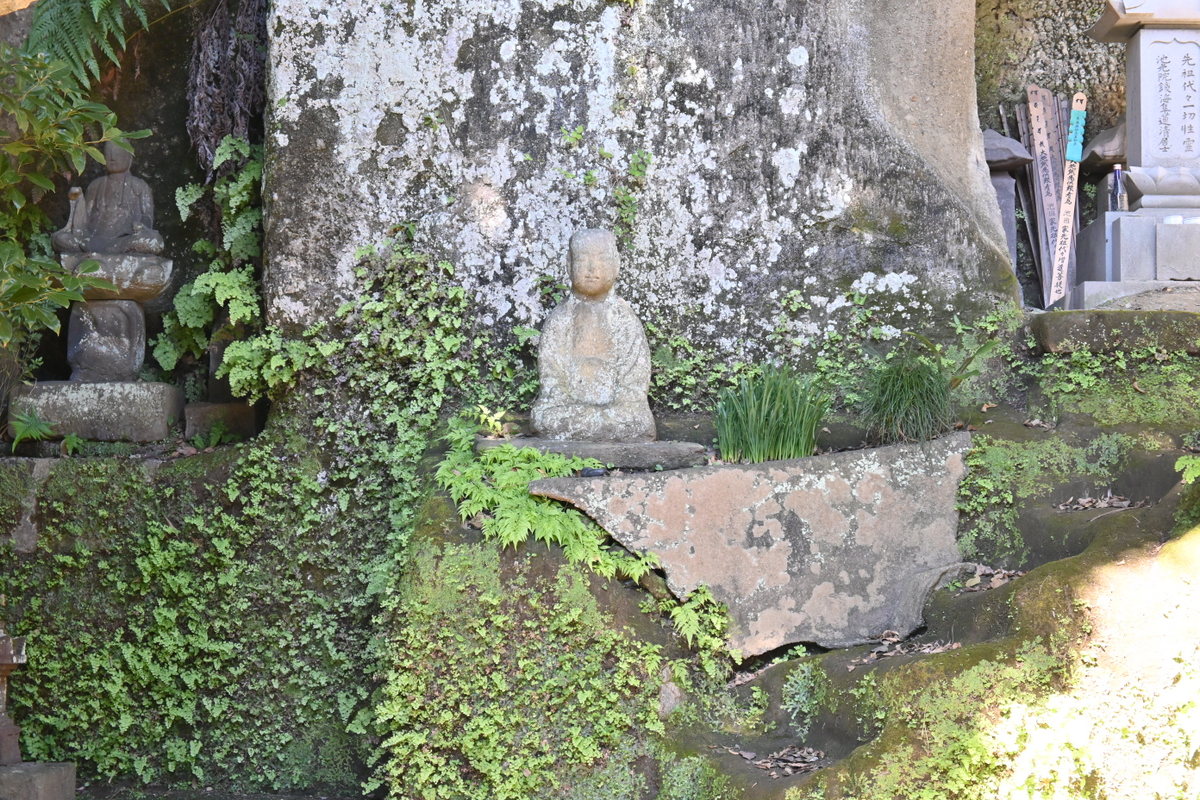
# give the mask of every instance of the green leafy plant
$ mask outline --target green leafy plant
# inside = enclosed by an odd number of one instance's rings
[[[735,387],[722,392],[715,412],[718,444],[723,460],[756,462],[809,456],[815,451],[817,431],[832,399],[815,388],[811,379],[800,376],[788,367],[768,366],[758,375],[745,378]]]
[[[437,480],[455,501],[464,520],[479,518],[484,537],[503,546],[513,546],[531,540],[560,545],[571,562],[584,564],[605,578],[619,575],[638,580],[657,565],[653,555],[635,557],[606,543],[607,534],[581,512],[557,502],[528,494],[529,481],[541,478],[571,476],[586,467],[601,467],[600,462],[542,453],[533,449],[503,445],[474,454],[474,437],[478,428],[474,420],[461,418],[452,422],[447,439],[452,447],[436,473]]]
[[[103,105],[90,101],[65,65],[0,45],[0,109],[12,122],[0,134],[0,149],[6,156],[0,160],[0,209],[0,347],[15,352],[27,335],[42,330],[59,331],[58,311],[83,298],[83,292],[92,287],[112,288],[108,283],[92,276],[97,263],[84,261],[78,274],[63,268],[53,256],[45,233],[51,222],[37,205],[44,195],[55,190],[54,176],[82,172],[89,157],[103,163],[102,145],[111,140],[128,149],[130,139],[148,135],[148,131],[125,132],[117,127],[115,115]]]
[[[909,332],[910,340],[919,343],[921,350],[903,345],[897,348],[869,374],[864,395],[864,414],[873,432],[885,442],[928,440],[948,430],[953,419],[952,392],[964,382],[980,373],[975,364],[992,352],[999,343],[996,339],[986,341],[956,363],[946,356],[943,348],[922,335]]]
[[[53,435],[52,427],[33,411],[10,414],[8,426],[12,440],[11,451],[15,452],[20,443],[25,440],[40,441],[48,438]]]
[[[75,433],[68,433],[63,438],[61,445],[61,452],[65,455],[71,456],[77,454],[83,448],[84,440]]]
[[[235,443],[241,440],[240,436],[230,431],[224,422],[218,420],[206,434],[199,434],[190,439],[190,444],[197,449],[201,450],[225,444]]]
[[[164,370],[172,370],[184,354],[198,357],[218,338],[234,339],[237,332],[259,321],[261,302],[256,276],[256,264],[261,255],[262,219],[260,189],[262,174],[262,147],[228,135],[218,147],[213,162],[214,171],[229,163],[238,165],[233,171],[215,181],[211,188],[211,197],[220,214],[221,238],[219,243],[201,239],[192,246],[196,252],[210,259],[207,269],[192,281],[183,285],[176,294],[173,309],[163,316],[163,333],[154,341],[153,354]],[[177,189],[176,200],[182,220],[188,219],[196,203],[208,194],[208,188],[199,184],[191,184]]]
[[[781,706],[791,717],[793,727],[801,739],[808,737],[814,717],[821,709],[830,707],[835,700],[834,688],[818,659],[806,658],[792,668],[783,684]]]

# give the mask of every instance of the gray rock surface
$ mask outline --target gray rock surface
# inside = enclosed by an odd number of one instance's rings
[[[480,451],[507,444],[517,447],[531,447],[545,453],[556,453],[571,457],[590,458],[619,469],[675,469],[698,466],[707,463],[707,452],[704,446],[696,443],[675,441],[662,441],[631,443],[599,442],[571,440],[557,440],[532,437],[524,437],[509,439],[491,439],[480,437],[476,441],[476,450]]]
[[[140,303],[130,300],[99,300],[73,303],[68,326],[67,347],[67,360],[72,367],[71,380],[86,382],[115,381],[135,381],[144,361],[146,344],[145,315]]]
[[[616,238],[605,230],[585,230],[574,233],[570,245],[571,295],[549,314],[541,332],[538,354],[540,390],[530,415],[537,434],[550,439],[614,442],[642,442],[656,439],[655,422],[647,402],[651,370],[650,353],[643,327],[629,304],[611,292],[620,270]]]
[[[969,434],[956,433],[928,443],[900,445],[749,466],[719,466],[626,477],[544,479],[530,484],[531,493],[570,502],[593,518],[619,542],[635,552],[651,551],[659,557],[672,592],[683,598],[703,585],[729,607],[732,622],[728,637],[730,647],[749,657],[795,642],[813,642],[830,648],[864,643],[890,629],[905,636],[921,624],[923,603],[944,572],[961,561],[956,541],[958,484],[965,473],[964,455],[970,444]]]
[[[888,310],[874,321],[902,331],[914,320],[968,319],[1015,293],[977,122],[973,73],[973,2],[939,3],[936,13],[914,13],[911,4],[842,0],[616,3],[605,0],[485,3],[474,0],[433,0],[400,14],[385,4],[331,4],[316,11],[308,0],[280,0],[271,4],[265,235],[269,256],[264,285],[270,322],[299,329],[324,318],[336,301],[353,299],[355,252],[401,222],[416,221],[421,248],[454,264],[465,287],[479,302],[478,324],[503,332],[516,325],[538,326],[548,312],[538,279],[562,274],[568,234],[580,226],[623,226],[625,274],[618,289],[648,328],[685,337],[720,358],[754,358],[767,353],[790,292],[797,292],[785,334],[803,354],[808,343],[852,324],[851,291]]]
[[[165,383],[139,382],[88,383],[53,381],[14,388],[10,401],[9,415],[32,412],[51,426],[55,439],[72,433],[87,440],[148,442],[168,439],[173,426],[183,418],[183,394],[179,388]]]
[[[14,765],[0,767],[0,800],[72,800],[75,796],[75,763],[40,763],[28,762]]]

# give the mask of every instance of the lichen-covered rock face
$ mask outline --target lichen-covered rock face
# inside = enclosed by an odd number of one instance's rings
[[[609,0],[435,0],[411,4],[345,3],[318,7],[302,0],[272,3],[267,170],[267,302],[272,323],[298,327],[326,318],[331,303],[351,298],[355,248],[376,242],[394,226],[413,221],[427,250],[452,262],[479,303],[479,323],[503,330],[513,325],[537,325],[549,309],[542,292],[547,277],[565,281],[567,238],[578,227],[610,227],[621,233],[624,272],[617,288],[647,324],[685,335],[725,356],[760,356],[789,299],[789,338],[800,343],[830,333],[848,296],[888,292],[890,313],[882,325],[928,328],[956,313],[967,318],[1011,294],[1004,240],[979,138],[973,78],[973,5],[962,0],[939,5],[936,15],[917,13],[910,5],[848,0],[761,3],[672,0],[629,6]]]

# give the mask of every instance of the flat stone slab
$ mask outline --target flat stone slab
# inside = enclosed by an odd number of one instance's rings
[[[76,769],[74,763],[41,763],[27,762],[14,765],[0,766],[0,800],[69,800],[75,797],[75,785]]]
[[[530,493],[570,502],[593,518],[621,544],[638,553],[649,551],[659,556],[671,591],[681,598],[706,585],[730,611],[729,647],[749,657],[800,641],[838,648],[864,643],[891,629],[905,636],[921,625],[924,601],[945,572],[962,561],[956,542],[958,485],[966,470],[964,456],[970,445],[969,433],[955,433],[931,442],[900,445],[745,466],[715,466],[633,476],[543,479],[530,484]]]
[[[636,443],[622,443],[548,439],[533,437],[516,437],[508,439],[492,439],[484,437],[476,437],[476,452],[508,444],[518,448],[531,447],[545,453],[555,453],[572,457],[591,458],[616,469],[658,469],[671,470],[707,464],[707,450],[703,445],[691,442],[671,441],[659,441]]]
[[[1087,310],[1050,312],[1036,315],[1030,320],[1030,329],[1042,350],[1049,353],[1104,352],[1150,348],[1187,352],[1194,355],[1200,353],[1200,314],[1193,311],[1093,309]]]
[[[140,382],[87,383],[63,381],[52,381],[14,388],[11,398],[9,415],[32,412],[51,426],[54,438],[62,438],[71,432],[86,440],[147,442],[164,440],[171,436],[173,426],[183,418],[183,394],[179,388],[165,383]]]

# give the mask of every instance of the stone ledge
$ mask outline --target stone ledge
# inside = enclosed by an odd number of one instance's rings
[[[1058,311],[1039,314],[1030,321],[1030,328],[1042,350],[1049,353],[1067,353],[1079,351],[1110,352],[1151,347],[1171,351],[1184,351],[1194,355],[1200,353],[1200,313],[1185,311],[1162,311],[1097,309],[1082,311]]]
[[[958,485],[966,470],[964,456],[970,445],[970,434],[956,433],[925,443],[900,445],[745,466],[717,466],[627,476],[543,479],[530,483],[530,493],[566,501],[583,510],[624,546],[636,553],[653,552],[662,564],[671,591],[681,598],[706,585],[730,611],[729,646],[748,657],[801,641],[839,648],[869,641],[890,629],[906,636],[921,624],[924,601],[943,575],[962,561],[956,542]]]
[[[508,444],[518,448],[530,447],[545,453],[555,453],[573,457],[590,458],[617,469],[676,469],[707,464],[707,450],[703,445],[691,442],[663,441],[636,443],[598,442],[548,439],[532,437],[516,437],[508,439],[492,439],[477,436],[476,447],[477,452]]]
[[[0,766],[0,800],[70,800],[75,797],[75,785],[76,769],[74,763],[41,763],[27,762],[13,765]]]
[[[53,381],[15,388],[12,392],[9,415],[32,412],[51,426],[54,438],[61,438],[72,433],[86,440],[148,442],[170,439],[173,426],[182,419],[183,395],[179,388],[165,383],[133,382],[89,383],[62,381]]]

